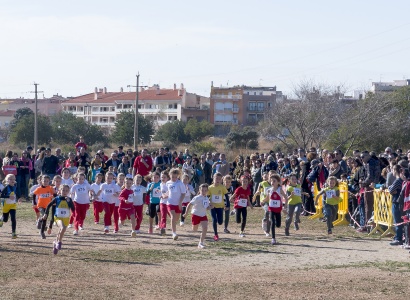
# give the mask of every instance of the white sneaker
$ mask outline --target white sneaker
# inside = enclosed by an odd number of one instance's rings
[[[137,234],[141,234],[141,231],[139,230],[135,230],[136,235]]]
[[[270,234],[267,232],[265,232],[265,236],[268,237],[270,237]]]
[[[244,238],[242,237],[246,237],[245,236],[244,232],[241,231],[239,235],[239,237]]]
[[[80,226],[79,225],[79,229],[80,231],[84,230],[84,228]]]
[[[104,230],[104,234],[108,234],[109,232],[109,227],[105,227]]]
[[[205,248],[205,245],[200,242],[198,245],[198,248],[201,249]]]
[[[178,235],[175,233],[173,233],[172,236],[173,240],[177,240],[178,239]]]
[[[232,216],[236,214],[236,210],[235,209],[231,211],[230,214]]]
[[[74,230],[73,233],[73,235],[78,235],[78,231],[76,230]]]
[[[184,222],[181,221],[180,224],[181,228],[182,227],[184,226]]]
[[[137,234],[133,229],[131,232],[131,237],[136,237],[136,233]]]
[[[98,222],[94,222],[96,226],[97,225],[100,224]]]
[[[271,242],[271,245],[275,245],[277,242],[275,241],[277,240],[273,238]]]
[[[155,227],[155,230],[160,230],[160,228],[157,224]]]
[[[66,227],[68,228],[72,228],[73,226],[74,225],[70,224]]]

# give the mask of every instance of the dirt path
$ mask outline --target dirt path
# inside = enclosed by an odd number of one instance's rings
[[[242,239],[234,232],[237,226],[231,222],[231,234],[220,234],[221,241],[213,242],[209,232],[206,249],[200,250],[196,248],[199,234],[191,232],[189,227],[178,228],[180,239],[173,242],[170,237],[142,234],[135,239],[128,236],[129,226],[122,228],[118,234],[102,235],[102,226],[91,224],[91,219],[87,220],[85,229],[80,236],[74,237],[69,230],[63,245],[63,250],[56,256],[52,255],[52,242],[55,232],[45,240],[40,239],[34,227],[33,217],[25,203],[21,209],[18,227],[19,239],[13,240],[9,236],[10,224],[5,224],[0,230],[0,280],[3,289],[1,299],[34,299],[41,295],[46,299],[67,299],[73,297],[80,299],[159,299],[239,299],[397,299],[409,293],[408,278],[410,270],[409,252],[400,248],[388,246],[388,239],[381,240],[364,237],[355,233],[348,227],[336,228],[332,236],[326,235],[324,223],[302,219],[301,230],[297,232],[291,231],[291,237],[284,237],[282,228],[278,230],[277,237],[280,244],[275,246],[269,245],[270,239],[263,236],[260,227],[261,210],[250,211],[246,237]],[[142,230],[147,233],[146,219],[144,220]]]

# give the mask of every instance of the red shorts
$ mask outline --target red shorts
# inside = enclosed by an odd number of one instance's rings
[[[39,210],[37,207],[33,207],[34,210],[36,214],[41,212]]]
[[[176,212],[174,213],[178,213],[180,214],[182,212],[179,207],[179,205],[172,205],[168,204],[168,211],[170,211],[174,210]]]
[[[182,205],[182,207],[187,207],[189,203],[190,202],[183,202]]]
[[[204,216],[198,216],[194,214],[192,214],[191,218],[192,222],[192,225],[196,225],[200,224],[200,222],[204,221],[208,221],[208,219],[206,215]]]
[[[121,220],[125,220],[130,218],[133,215],[135,215],[135,209],[133,208],[129,208],[131,209],[119,209],[119,215]]]

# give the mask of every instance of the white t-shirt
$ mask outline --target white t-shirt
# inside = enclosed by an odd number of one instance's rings
[[[38,185],[33,185],[29,192],[29,195],[32,196],[33,196],[34,191],[39,187],[42,185],[36,184]]]
[[[167,197],[169,195],[168,190],[167,184],[161,182],[160,187],[160,189],[162,197]],[[168,198],[160,198],[160,203],[163,204],[167,204],[168,202]]]
[[[191,200],[191,195],[195,195],[195,192],[193,187],[191,186],[193,185],[188,184],[186,187],[186,192],[185,196],[183,200],[183,203],[189,203]]]
[[[169,194],[168,201],[168,205],[179,205],[179,203],[181,196],[186,194],[186,188],[184,184],[179,180],[178,180],[174,182],[170,180],[166,183],[168,190]]]
[[[101,183],[99,184],[94,183],[91,185],[91,189],[94,191],[95,195],[96,196],[100,189],[101,185]],[[101,195],[97,198],[98,197],[94,197],[94,201],[102,202],[100,201],[102,201],[101,197],[102,199]]]
[[[207,212],[207,208],[209,207],[210,203],[208,198],[204,196],[198,195],[199,196],[195,196],[190,202],[190,203],[192,206],[191,214],[201,217],[205,216]]]
[[[77,202],[79,204],[89,204],[90,202],[89,191],[91,190],[91,186],[87,183],[83,182],[85,183],[81,184],[78,183],[72,186],[71,191],[70,191],[73,196],[73,201]]]
[[[71,188],[74,184],[74,181],[70,178],[66,179],[62,178],[62,180],[61,184],[63,185],[67,185]]]
[[[117,196],[112,195],[115,193],[119,193],[121,190],[121,189],[116,183],[112,182],[111,184],[105,183],[101,184],[100,189],[102,191],[101,195],[102,197],[102,202],[106,202],[112,204],[117,202],[118,201],[119,203],[118,196]]]
[[[145,187],[140,185],[136,186],[137,185],[132,185],[131,189],[132,189],[134,193],[133,196],[133,205],[135,206],[139,206],[144,204],[144,201],[143,196],[146,190],[146,188]]]

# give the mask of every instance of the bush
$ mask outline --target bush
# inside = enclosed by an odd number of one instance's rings
[[[259,148],[259,144],[257,140],[250,140],[247,144],[247,149],[257,150]]]
[[[193,142],[195,143],[191,143],[191,147],[194,153],[196,153],[199,155],[204,154],[202,153],[212,152],[216,151],[216,147],[210,142]]]

